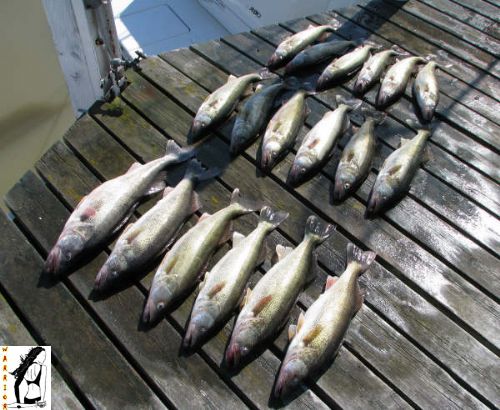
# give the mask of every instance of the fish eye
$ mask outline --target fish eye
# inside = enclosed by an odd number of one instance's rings
[[[305,174],[306,170],[305,168],[301,168],[300,170],[301,174]]]
[[[350,187],[350,183],[346,182],[344,185],[345,190],[346,189],[349,189]]]
[[[66,260],[70,260],[72,256],[72,253],[70,251],[66,251],[64,254],[64,256]]]
[[[382,195],[382,198],[385,202],[387,199],[387,195]]]

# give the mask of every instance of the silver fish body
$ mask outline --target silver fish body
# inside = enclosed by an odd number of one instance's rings
[[[213,329],[224,323],[235,309],[243,293],[246,284],[258,263],[262,261],[264,246],[264,241],[267,235],[279,225],[289,214],[284,212],[276,212],[265,206],[261,211],[259,225],[246,237],[236,232],[233,237],[233,247],[206,275],[199,293],[194,304],[184,340],[184,346],[190,348],[196,346]]]
[[[249,294],[236,322],[225,356],[226,362],[229,366],[237,366],[242,358],[246,356],[256,347],[275,333],[279,326],[284,323],[300,292],[312,275],[313,249],[328,238],[334,231],[334,226],[322,224],[317,218],[312,216],[308,219],[303,241],[294,249],[278,246],[277,251],[280,259],[263,277]]]
[[[212,177],[214,172],[204,170],[199,162],[192,160],[188,166],[184,177],[175,188],[166,187],[163,197],[149,210],[134,223],[129,225],[120,236],[115,245],[111,254],[97,275],[94,289],[101,291],[108,289],[123,278],[144,268],[166,249],[189,216],[199,209],[198,197],[194,189],[195,183],[200,180]]]
[[[235,120],[231,136],[230,151],[233,155],[239,153],[251,143],[262,129],[269,118],[276,97],[285,87],[284,83],[273,84],[254,94],[247,100],[238,114]]]
[[[385,107],[399,98],[405,91],[407,84],[416,65],[426,61],[420,57],[407,57],[397,62],[389,68],[383,79],[377,96],[376,103],[377,107]]]
[[[437,64],[431,61],[424,66],[418,73],[413,85],[413,95],[418,105],[422,118],[426,121],[431,121],[439,101],[439,87],[435,72]]]
[[[297,186],[313,175],[329,157],[339,138],[342,134],[349,122],[347,114],[352,108],[348,105],[344,104],[340,104],[336,110],[327,112],[323,117],[308,133],[305,137],[296,155],[288,176],[287,183],[293,186]]]
[[[194,287],[208,260],[228,230],[231,220],[239,216],[257,210],[256,205],[239,197],[239,192],[237,188],[233,193],[230,205],[211,215],[205,214],[196,225],[181,237],[167,253],[161,262],[155,274],[144,310],[143,319],[144,323],[155,322],[176,301]]]
[[[133,164],[127,173],[103,183],[82,199],[68,219],[55,245],[49,254],[45,264],[45,272],[59,274],[68,270],[87,252],[100,245],[124,224],[141,198],[148,193],[157,192],[165,188],[164,177],[160,172],[170,165],[183,161],[192,156],[194,152],[180,149],[173,141],[169,141],[165,156],[142,165],[138,163]]]
[[[344,79],[361,67],[361,66],[370,56],[370,52],[374,47],[370,45],[366,45],[357,48],[335,60],[326,67],[320,76],[317,82],[316,88],[318,91],[325,90],[339,81]]]
[[[280,43],[268,61],[267,66],[272,69],[276,69],[284,65],[300,52],[315,41],[326,32],[331,32],[335,30],[335,28],[329,25],[314,26],[311,24],[308,28],[289,37]]]
[[[261,75],[256,73],[251,73],[239,77],[229,76],[227,82],[212,93],[207,97],[198,110],[193,122],[188,137],[190,143],[196,142],[206,135],[214,127],[232,113],[240,99],[248,89],[251,83],[261,80]]]
[[[385,50],[375,54],[366,61],[360,71],[353,88],[354,92],[358,94],[363,94],[380,79],[384,70],[389,63],[392,57],[398,54],[393,50]]]
[[[297,326],[290,326],[289,335],[292,339],[289,345],[278,376],[275,388],[275,397],[281,397],[285,396],[307,378],[331,360],[337,352],[353,317],[363,304],[363,299],[358,282],[358,277],[368,269],[376,255],[370,251],[364,252],[350,243],[347,248],[347,264],[346,269],[339,279],[328,277],[326,289],[301,317]]]
[[[368,117],[356,133],[352,136],[350,140],[343,150],[335,175],[333,198],[334,202],[339,202],[343,200],[358,189],[369,173],[376,146],[376,138],[374,133],[375,123],[375,119]]]
[[[300,90],[276,112],[270,121],[263,136],[262,144],[261,167],[263,170],[270,171],[276,163],[287,151],[293,147],[297,134],[304,122],[307,114],[307,106],[305,102],[306,93],[304,90]]]
[[[370,218],[380,214],[404,196],[409,190],[411,182],[422,161],[427,140],[430,136],[430,131],[426,130],[419,130],[416,136],[410,140],[401,140],[401,146],[387,157],[382,166],[370,193],[366,210],[365,217]]]
[[[285,73],[288,74],[314,66],[336,56],[342,55],[344,51],[355,44],[353,41],[330,41],[325,43],[321,43],[310,47],[302,51],[293,58],[285,67]]]

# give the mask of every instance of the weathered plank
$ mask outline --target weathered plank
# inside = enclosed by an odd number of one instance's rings
[[[418,0],[448,15],[485,33],[498,39],[500,39],[500,28],[498,24],[489,17],[486,17],[480,14],[481,9],[474,11],[470,10],[465,7],[450,0]]]
[[[245,191],[260,192],[263,198],[279,207],[285,207],[292,211],[289,221],[285,222],[282,228],[294,241],[299,241],[302,235],[300,230],[301,222],[311,211],[305,210],[303,205],[294,198],[287,195],[283,192],[278,193],[273,182],[267,179],[241,179],[240,175],[248,175],[253,172],[240,157],[232,160],[230,167],[226,169],[223,175],[224,181],[231,186],[246,187]],[[169,114],[165,114],[164,106],[161,95],[154,96],[155,104],[149,104],[143,109],[142,104],[152,100],[155,90],[151,89],[138,78],[134,77],[131,84],[123,94],[126,99],[141,109],[147,117],[165,132],[181,142],[185,140],[185,135],[192,117],[188,118],[185,125],[185,132],[174,136],[175,132],[171,132],[171,125],[167,118]],[[227,150],[227,142],[221,145],[218,139],[213,139],[211,143],[202,146],[198,156],[208,165],[215,165],[225,168],[230,160]],[[330,249],[330,241],[319,250],[320,258],[326,266],[332,266],[336,261],[341,266],[339,256],[344,253],[346,239],[339,235],[333,240],[342,242],[341,246]],[[405,298],[411,299],[418,296],[413,292],[405,293],[405,287],[403,287],[397,301],[390,301],[392,296],[388,295],[380,298],[380,308],[390,315],[391,303],[399,303]],[[384,276],[387,281],[381,289],[396,286],[394,279],[385,269],[378,265],[372,269],[376,269],[379,276],[378,282],[367,279],[365,283],[372,290],[372,286],[376,287],[383,281],[379,278]],[[469,338],[468,343],[474,340],[452,322],[448,323],[446,317],[441,317],[435,324],[438,335],[444,326],[448,326],[448,330],[456,334],[457,331],[465,333],[457,339]],[[397,322],[401,321],[401,314],[408,309],[397,307]],[[446,349],[444,356],[456,353],[456,344],[453,349]],[[461,354],[470,352],[470,345],[466,344]],[[184,93],[188,99],[193,92],[192,85],[190,91]],[[175,113],[179,119],[184,117],[183,111]],[[450,360],[450,364],[454,366],[462,360]],[[470,366],[466,365],[463,370],[468,374]],[[477,359],[481,362],[484,357],[481,353]],[[436,345],[438,351],[444,344],[440,343]],[[433,334],[429,341],[435,340],[437,335]],[[323,284],[324,280],[317,285],[319,290]],[[254,158],[255,153],[251,150],[250,157]],[[358,339],[353,339],[353,344],[359,343]],[[309,305],[314,297],[305,302]],[[414,301],[416,306],[423,302]],[[433,309],[428,303],[424,302],[427,307]],[[473,342],[478,347],[482,349],[479,343]],[[381,360],[380,365],[384,367],[385,363]],[[423,322],[428,322],[428,315]],[[491,386],[484,386],[485,387],[487,391]],[[489,356],[487,349],[484,353]],[[470,382],[475,383],[473,377]],[[411,324],[416,320],[410,320]]]
[[[459,21],[455,18],[448,16],[437,9],[430,6],[413,0],[405,3],[402,7],[403,10],[449,33],[479,49],[483,50],[495,56],[500,56],[500,41],[493,37]],[[391,1],[386,0],[389,4]]]
[[[0,345],[7,346],[34,346],[44,343],[35,341],[31,335],[11,308],[1,293],[0,296],[0,312],[2,312],[2,320],[0,320]],[[51,394],[51,402],[52,408],[56,410],[77,409],[82,409],[84,408],[59,373],[59,372],[53,364],[51,370],[51,378],[50,382]]]
[[[498,8],[493,4],[487,1],[481,0],[451,0],[455,3],[459,4],[464,7],[478,14],[489,18],[497,22],[500,22],[500,16],[498,12]]]
[[[97,408],[117,406],[121,408],[145,406],[152,408],[161,408],[165,407],[134,370],[125,360],[83,309],[68,289],[62,283],[49,288],[37,286],[43,263],[41,258],[15,226],[1,212],[0,217],[0,247],[2,251],[2,268],[0,274],[2,286],[45,343],[51,345],[53,354],[61,365],[68,371],[90,403]],[[30,210],[35,217],[40,215],[36,206]],[[47,320],[53,317],[56,306],[58,320]],[[122,391],[127,388],[127,395],[113,394]],[[62,219],[53,222],[62,223]],[[23,178],[14,189],[22,183]]]

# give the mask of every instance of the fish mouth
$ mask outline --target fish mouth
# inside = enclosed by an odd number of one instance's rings
[[[434,115],[434,111],[435,107],[433,106],[423,106],[425,107],[421,107],[420,110],[421,116],[424,121],[429,122],[431,121]]]
[[[231,342],[226,351],[225,358],[225,362],[229,368],[233,369],[239,366],[242,358],[246,356],[249,352],[249,349],[247,347],[241,346],[236,342]]]
[[[283,64],[284,57],[283,59],[283,57],[276,54],[273,54],[270,58],[267,63],[267,67],[273,69],[273,68],[277,68]]]
[[[292,165],[287,178],[286,183],[292,187],[296,187],[301,184],[305,181],[307,177],[307,174],[306,169],[300,166]]]
[[[203,137],[206,127],[203,122],[198,120],[194,120],[188,133],[187,139],[190,144],[198,141]]]
[[[117,277],[118,277],[118,273],[110,268],[106,265],[103,265],[97,275],[94,284],[94,290],[98,292],[103,292],[109,290]]]
[[[369,82],[368,80],[363,79],[359,79],[355,84],[353,88],[353,92],[356,94],[364,94],[368,86]]]
[[[145,324],[152,324],[157,322],[161,319],[165,312],[167,307],[165,302],[161,301],[162,302],[156,302],[151,298],[149,298],[145,306],[144,311],[142,317],[142,322]]]
[[[380,210],[381,203],[380,202],[379,198],[375,195],[370,194],[364,215],[365,219],[372,219],[377,215]]]
[[[334,202],[341,202],[346,198],[347,192],[342,181],[338,180],[340,181],[335,181],[334,186],[334,188],[332,198]]]
[[[53,274],[55,275],[60,273],[61,269],[61,264],[62,252],[59,246],[55,245],[50,252],[45,262],[44,268],[44,272],[49,274]]]
[[[300,361],[291,361],[293,362],[284,363],[279,373],[276,383],[274,391],[274,396],[277,398],[283,398],[287,396],[301,383],[303,379],[303,375],[305,368],[304,364]]]
[[[315,87],[316,91],[321,91],[326,90],[329,86],[329,80],[326,76],[322,74],[318,79]]]
[[[266,172],[271,172],[275,164],[276,157],[274,156],[272,151],[270,150],[263,150],[261,162],[261,169]]]

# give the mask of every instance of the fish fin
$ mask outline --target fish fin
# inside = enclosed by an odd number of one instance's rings
[[[246,236],[236,231],[234,231],[232,235],[232,240],[233,248],[237,246],[245,237]]]
[[[398,145],[398,148],[400,148],[412,140],[410,139],[401,138],[401,139]]]
[[[240,303],[240,310],[247,304],[252,292],[253,291],[249,288],[251,287],[247,287]]]
[[[205,169],[199,161],[193,158],[189,163],[186,169],[185,174],[185,178],[189,178],[196,182],[207,180],[216,177],[221,173],[220,169],[216,167],[208,169]]]
[[[422,159],[422,163],[426,163],[433,160],[434,159],[434,155],[433,155],[431,150],[429,146],[427,146],[424,151],[423,157]]]
[[[198,223],[202,222],[202,221],[211,216],[211,214],[207,212],[206,212],[202,214],[199,218],[197,222]]]
[[[329,224],[324,223],[315,216],[311,215],[306,222],[305,232],[305,236],[313,236],[316,242],[320,244],[330,237],[336,229],[336,226]]]
[[[138,205],[138,203],[137,203],[133,205],[128,212],[121,222],[114,228],[111,234],[111,236],[115,234],[120,230],[121,230],[123,226],[127,223],[130,218],[135,211]]]
[[[263,84],[258,84],[255,88],[255,93],[258,93],[262,91],[265,87]]]
[[[239,77],[232,75],[234,74],[229,74],[227,80],[227,82],[232,81],[238,78]]]
[[[290,324],[288,328],[288,340],[290,341],[294,338],[297,333],[297,326],[292,324]]]
[[[196,153],[196,149],[192,148],[183,148],[179,146],[176,142],[172,140],[168,140],[166,145],[165,152],[165,156],[172,155],[177,157],[177,162],[181,162],[193,157]]]
[[[276,247],[276,253],[275,253],[277,260],[276,262],[281,260],[293,251],[293,248],[291,247],[286,247],[282,245],[278,244]]]
[[[356,110],[362,106],[363,102],[361,99],[353,98],[347,98],[340,95],[336,95],[335,98],[337,106],[338,109],[339,105],[343,104],[349,107],[349,110]]]
[[[203,266],[198,273],[197,278],[199,280],[204,280],[205,277],[207,272],[208,272],[208,268],[210,263],[210,259],[212,258],[209,258]]]
[[[309,284],[313,282],[317,276],[318,272],[318,262],[317,255],[313,252],[311,260],[311,264],[308,272],[307,273],[306,284]]]
[[[143,165],[138,162],[134,162],[128,169],[126,173],[128,174],[129,173],[133,171],[142,166]]]
[[[401,166],[401,165],[397,164],[399,165],[396,165],[389,169],[388,172],[389,175],[392,176],[400,170]]]
[[[273,229],[282,223],[289,215],[289,213],[284,211],[274,211],[270,206],[266,206],[261,209],[259,217],[259,223],[266,223],[272,226]]]
[[[264,68],[259,69],[257,73],[260,76],[261,80],[265,80],[273,78],[275,79],[279,79],[280,77],[276,74],[270,71],[267,67],[262,67]]]
[[[365,297],[363,293],[358,289],[358,291],[356,296],[355,307],[355,313],[357,313],[361,308],[364,302]]]
[[[220,239],[218,243],[218,245],[221,245],[231,240],[233,235],[233,221],[229,221],[229,222],[227,225],[226,229]]]
[[[200,201],[199,196],[194,190],[192,194],[191,207],[191,212],[194,213],[197,211],[202,208]]]
[[[267,241],[265,241],[261,247],[260,251],[256,264],[256,266],[259,266],[264,263],[268,254],[268,248]]]
[[[369,267],[375,259],[377,253],[370,251],[364,251],[355,245],[350,242],[347,246],[346,257],[347,265],[354,262],[360,266],[360,270],[359,275],[363,274]]]
[[[97,211],[95,207],[88,206],[88,207],[83,210],[80,214],[80,221],[83,222],[95,216]]]
[[[267,295],[259,300],[259,301],[254,307],[252,311],[253,311],[254,316],[258,316],[262,311],[269,303],[272,299],[272,295]]]
[[[307,102],[304,105],[304,114],[306,118],[311,114],[311,110],[308,105]]]
[[[307,346],[308,345],[321,333],[322,329],[323,328],[321,324],[316,324],[306,336],[302,339],[303,343]]]
[[[223,281],[216,284],[212,287],[208,293],[208,297],[211,299],[225,287],[226,283],[227,282]]]
[[[230,203],[233,204],[238,204],[246,214],[247,213],[253,212],[261,208],[261,206],[260,201],[255,200],[241,196],[238,188],[237,188],[232,192],[231,196],[231,200]]]
[[[326,281],[325,290],[325,291],[329,289],[333,286],[335,285],[335,284],[338,280],[338,278],[333,276],[328,276]]]
[[[163,191],[162,198],[164,198],[165,197],[175,189],[174,187],[167,186]]]
[[[305,316],[303,311],[300,312],[297,322],[297,332],[299,332],[303,325],[305,320]]]
[[[165,189],[167,185],[165,180],[167,175],[165,171],[160,171],[152,183],[149,187],[145,194],[146,195],[152,195]]]

